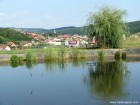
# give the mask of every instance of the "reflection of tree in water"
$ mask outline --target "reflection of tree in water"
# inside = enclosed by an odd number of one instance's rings
[[[73,59],[72,62],[73,67],[79,67],[81,65],[84,67],[86,60],[87,59]]]
[[[36,66],[37,62],[35,61],[26,61],[26,63],[25,63],[27,68],[30,69],[32,69],[35,64]]]
[[[127,71],[127,67],[123,64],[125,63],[119,62],[97,62],[97,65],[96,63],[95,68],[91,68],[90,66],[89,70],[89,74],[88,77],[85,78],[85,81],[88,87],[89,88],[92,95],[96,94],[103,97],[104,98],[118,97],[121,96],[125,95],[125,93],[123,89],[124,89],[125,84],[123,83],[127,82],[123,80],[126,78],[124,78]]]
[[[49,72],[54,71],[58,70],[58,69],[63,71],[63,69],[64,71],[66,67],[66,63],[64,62],[56,62],[58,63],[54,62],[47,62],[45,63],[46,71],[51,71]]]
[[[12,68],[15,68],[19,66],[23,66],[25,64],[22,62],[11,62],[10,64]]]

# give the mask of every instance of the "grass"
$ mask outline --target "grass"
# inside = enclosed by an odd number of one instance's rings
[[[127,39],[123,41],[123,48],[140,48],[140,37],[131,37],[127,38]]]

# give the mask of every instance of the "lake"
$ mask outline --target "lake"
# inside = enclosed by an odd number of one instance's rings
[[[118,105],[123,104],[121,105],[127,104],[132,105],[132,104],[136,105],[140,104],[140,84],[139,80],[140,74],[140,61],[134,62],[117,62],[113,61],[107,62],[83,61],[77,62],[79,61],[71,61],[73,62],[61,63],[40,63],[36,64],[28,63],[18,66],[7,64],[0,64],[0,105]]]

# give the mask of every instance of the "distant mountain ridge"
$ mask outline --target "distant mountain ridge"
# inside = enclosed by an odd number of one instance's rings
[[[42,33],[40,34],[46,33],[47,34],[54,33],[54,29],[56,33],[59,34],[74,34],[85,35],[86,34],[83,29],[83,27],[78,27],[71,26],[67,27],[62,27],[53,29],[49,29],[37,28],[11,28],[18,31],[29,32]],[[133,22],[129,22],[127,23],[129,27],[130,31],[131,34],[135,33],[140,32],[140,21],[135,21]]]

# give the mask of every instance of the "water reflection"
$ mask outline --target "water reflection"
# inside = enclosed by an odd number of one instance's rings
[[[24,62],[11,62],[10,64],[12,68],[15,68],[19,66],[23,66],[24,64]]]
[[[86,63],[86,59],[79,59],[81,60],[77,59],[73,59],[72,62],[73,67],[79,67],[81,65],[84,67]]]
[[[102,97],[103,98],[110,98],[124,96],[127,94],[124,91],[126,81],[125,80],[126,78],[125,77],[127,74],[127,70],[128,72],[126,65],[125,67],[125,63],[121,62],[98,62],[95,64],[94,62],[92,67],[90,64],[89,69],[89,73],[85,78],[84,80],[87,85],[89,89],[91,94],[93,95],[97,94],[97,95]]]

